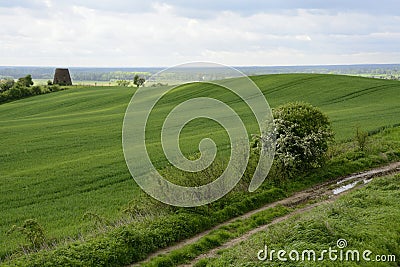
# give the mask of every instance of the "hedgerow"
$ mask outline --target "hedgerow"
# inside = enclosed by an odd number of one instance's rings
[[[65,87],[61,87],[58,85],[51,85],[39,86],[37,85],[33,86],[33,82],[31,77],[32,76],[28,75],[22,78],[19,78],[17,82],[11,79],[6,79],[0,80],[0,104],[3,103],[28,97],[38,95],[45,94],[67,89]]]
[[[116,228],[107,233],[92,238],[84,242],[76,241],[64,246],[59,246],[51,250],[44,250],[24,256],[12,262],[19,266],[120,266],[145,259],[148,254],[155,251],[160,248],[166,247],[179,241],[183,240],[208,229],[235,216],[240,215],[263,205],[267,202],[271,202],[282,198],[286,196],[282,190],[277,188],[263,191],[258,194],[254,194],[241,197],[242,201],[234,202],[217,211],[203,214],[199,213],[194,213],[189,210],[183,209],[179,209],[176,214],[159,217],[150,223],[126,225],[121,227]]]

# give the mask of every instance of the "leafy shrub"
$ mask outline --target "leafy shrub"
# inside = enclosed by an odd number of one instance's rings
[[[31,91],[33,95],[40,95],[42,92],[41,87],[39,86],[32,86]]]
[[[280,173],[285,177],[290,177],[296,173],[308,170],[312,168],[319,167],[325,160],[324,156],[328,148],[328,142],[333,139],[333,133],[328,118],[317,108],[309,104],[300,102],[294,102],[280,106],[273,111],[276,134],[276,151],[275,153],[276,165]],[[270,137],[262,136],[254,136],[255,141],[252,147],[256,146],[256,151],[269,142]]]
[[[51,92],[48,87],[50,86],[44,86],[42,87],[41,88],[42,94],[46,94]]]
[[[22,98],[27,95],[28,91],[29,92],[27,88],[19,85],[20,84],[15,84],[8,92],[9,97],[12,99],[17,99]]]
[[[48,88],[50,92],[56,92],[62,90],[58,84],[56,84],[46,87]]]

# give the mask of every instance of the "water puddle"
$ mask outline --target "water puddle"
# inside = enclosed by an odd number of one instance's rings
[[[360,180],[357,180],[353,182],[339,187],[332,190],[332,192],[335,196],[336,195],[351,189],[355,187],[356,185],[360,183]],[[373,179],[374,178],[370,178],[368,179],[364,179],[362,180],[363,184],[366,184],[372,181]],[[338,185],[346,181],[342,180],[336,183],[338,184]],[[353,179],[355,178],[353,177],[352,177]],[[347,181],[349,180],[348,178]]]
[[[360,181],[355,181],[355,182],[339,187],[335,189],[333,189],[333,194],[336,195],[351,189],[355,187],[359,182]]]

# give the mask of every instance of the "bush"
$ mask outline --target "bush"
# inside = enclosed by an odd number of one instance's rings
[[[58,84],[55,84],[51,86],[46,87],[48,88],[50,92],[56,92],[62,90]]]
[[[333,139],[333,133],[328,118],[317,108],[309,104],[300,102],[294,102],[280,106],[273,111],[275,127],[276,127],[276,148],[275,157],[278,170],[280,174],[287,178],[297,173],[321,166],[325,159],[325,154],[328,148],[328,142]],[[268,141],[266,136],[256,137],[255,147],[258,149]]]
[[[34,96],[35,95],[39,95],[43,92],[42,91],[40,86],[33,86],[31,89],[31,90]]]
[[[23,93],[21,92],[20,87],[16,86],[13,87],[7,92],[10,99],[18,99],[23,97]]]

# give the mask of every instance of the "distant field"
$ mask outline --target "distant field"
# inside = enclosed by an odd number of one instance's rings
[[[0,219],[0,257],[4,257],[7,253],[16,250],[23,239],[15,236],[8,237],[4,234],[13,224],[20,224],[26,219],[35,218],[43,225],[49,237],[59,239],[68,236],[75,236],[80,233],[90,231],[90,223],[82,219],[84,213],[90,211],[112,220],[118,218],[122,209],[138,192],[138,188],[130,176],[123,157],[121,142],[121,129],[125,110],[136,88],[109,87],[79,88],[38,96],[0,105],[0,195],[0,208],[2,212]],[[321,108],[330,117],[338,140],[348,139],[354,135],[355,127],[359,127],[365,130],[373,130],[380,127],[399,123],[400,105],[400,82],[333,75],[289,74],[281,75],[255,76],[253,80],[263,91],[272,107],[291,101],[306,101]],[[165,97],[150,118],[148,146],[152,152],[160,152],[159,129],[166,112],[184,100],[197,96],[211,96],[224,101],[237,110],[246,122],[250,132],[256,131],[256,126],[248,108],[244,105],[232,94],[214,86],[188,85],[175,90]],[[204,120],[198,120],[185,127],[182,134],[181,145],[185,153],[190,154],[197,150],[199,140],[205,137],[211,137],[222,149],[226,150],[226,133],[217,125]],[[158,153],[151,158],[160,166],[165,166],[164,156]],[[148,88],[156,93],[157,88]]]

